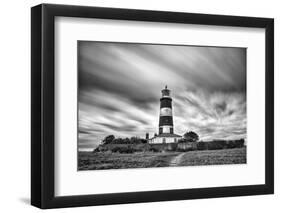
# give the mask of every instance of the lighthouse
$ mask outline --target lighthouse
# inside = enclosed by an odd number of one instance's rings
[[[170,91],[167,87],[167,84],[164,89],[160,92],[162,92],[162,96],[160,99],[160,107],[159,126],[159,135],[164,133],[168,133],[172,134],[174,133],[173,128],[173,124],[172,105],[172,99],[170,95]]]
[[[159,123],[158,130],[159,134],[148,140],[150,144],[151,143],[174,143],[179,142],[177,141],[183,137],[174,133],[173,117],[172,108],[172,103],[171,90],[168,89],[167,84],[164,89],[160,91],[162,94],[160,100],[160,104]]]

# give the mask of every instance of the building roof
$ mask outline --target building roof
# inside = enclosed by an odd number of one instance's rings
[[[182,137],[182,136],[175,134],[167,133],[164,133],[160,134],[156,136],[154,136],[153,138],[149,138],[152,139],[158,137]]]

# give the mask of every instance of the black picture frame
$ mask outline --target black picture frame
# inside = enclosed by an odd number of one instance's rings
[[[234,16],[214,15],[187,13],[156,11],[123,9],[119,9],[96,7],[74,6],[46,4],[42,4],[31,8],[31,204],[42,209],[51,208],[70,207],[98,205],[149,202],[204,198],[214,198],[223,197],[268,194],[274,193],[274,20],[270,18],[263,18]],[[55,183],[54,159],[55,139],[55,112],[54,57],[54,21],[57,16],[68,17],[93,18],[123,20],[154,22],[209,25],[247,27],[254,28],[264,28],[266,33],[265,64],[266,105],[265,152],[265,184],[260,185],[230,186],[209,188],[187,189],[122,193],[63,196],[57,197],[54,195]]]

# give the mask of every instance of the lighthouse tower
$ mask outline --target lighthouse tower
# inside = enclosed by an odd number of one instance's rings
[[[170,95],[170,90],[165,85],[165,89],[162,90],[162,96],[160,99],[160,106],[159,127],[159,134],[149,139],[148,140],[149,143],[176,143],[183,137],[174,133],[173,121],[172,108],[172,99]]]
[[[170,95],[170,91],[171,90],[167,89],[167,84],[164,89],[160,92],[162,92],[162,96],[160,99],[160,108],[159,127],[159,135],[164,133],[168,133],[172,134],[174,133],[173,124],[172,105],[172,99]]]

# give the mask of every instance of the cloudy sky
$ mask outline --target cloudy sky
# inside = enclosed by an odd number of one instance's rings
[[[79,41],[78,45],[79,107],[79,139],[78,146],[80,150],[93,150],[106,135],[113,134],[117,137],[128,137],[135,136],[144,137],[147,131],[151,136],[158,131],[161,90],[168,84],[173,100],[174,132],[181,135],[188,131],[195,131],[199,136],[201,140],[224,139],[235,139],[246,138],[246,48],[229,48],[186,46],[110,43],[87,41]]]

